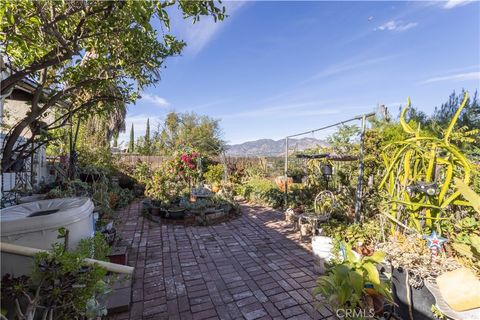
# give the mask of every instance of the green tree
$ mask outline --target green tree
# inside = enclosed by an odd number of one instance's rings
[[[179,54],[185,46],[184,42],[175,38],[170,31],[169,16],[167,10],[176,5],[184,17],[196,21],[203,15],[212,16],[215,21],[225,18],[224,8],[217,8],[215,1],[161,1],[157,0],[147,1],[128,0],[124,1],[55,1],[51,0],[41,1],[2,1],[0,41],[3,55],[7,59],[6,76],[1,79],[0,87],[2,96],[8,96],[18,83],[27,80],[34,83],[35,88],[28,112],[7,134],[3,148],[2,170],[6,171],[15,163],[16,159],[28,156],[28,148],[35,142],[39,146],[55,139],[49,133],[51,129],[59,128],[70,122],[75,114],[85,118],[97,113],[108,114],[120,106],[135,102],[141,89],[159,80],[159,71],[168,57]],[[24,143],[17,143],[19,138],[28,128],[33,136]],[[46,114],[54,115],[55,119],[49,123],[42,122]],[[154,20],[162,31],[160,35],[152,26]]]
[[[460,149],[468,154],[471,153],[480,153],[480,105],[478,97],[478,92],[476,91],[467,101],[464,108],[461,112],[457,122],[457,128],[452,134],[452,142],[457,145]],[[454,91],[449,97],[448,101],[444,103],[439,107],[436,107],[434,112],[430,120],[430,125],[437,137],[442,136],[444,132],[462,101],[465,95],[465,90],[461,90],[463,91],[457,95]]]
[[[145,149],[147,155],[150,155],[151,153],[151,146],[150,131],[150,127],[149,118],[147,118],[145,138]]]
[[[162,127],[164,128],[155,134],[155,144],[160,153],[167,155],[174,153],[175,151],[186,147],[193,148],[203,155],[218,155],[224,150],[225,144],[221,137],[222,133],[219,124],[219,120],[213,119],[207,116],[201,116],[194,113],[180,113],[171,112],[167,116]]]
[[[327,141],[335,152],[342,154],[347,154],[355,152],[358,150],[358,143],[355,141],[358,137],[360,130],[358,126],[354,124],[355,125],[344,125],[339,126],[336,132],[328,137],[327,136]]]
[[[453,92],[449,97],[447,102],[443,103],[440,107],[436,107],[431,120],[441,126],[448,125],[452,118],[462,101],[465,95],[465,90],[463,89],[461,93],[457,94],[453,90]],[[467,101],[465,106],[460,115],[457,122],[458,127],[463,127],[465,126],[471,129],[480,128],[480,106],[478,98],[478,92],[476,91]]]
[[[147,119],[146,127],[146,131],[145,135],[138,138],[137,139],[135,145],[135,149],[138,154],[145,155],[152,155],[154,151],[154,146],[152,142],[150,127],[149,119]]]
[[[129,153],[133,153],[135,150],[135,146],[134,131],[134,127],[133,122],[131,128],[130,133],[130,137],[128,151]]]

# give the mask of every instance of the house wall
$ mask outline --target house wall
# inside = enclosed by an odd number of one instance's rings
[[[30,109],[30,105],[28,103],[28,96],[20,92],[17,93],[4,100],[1,131],[0,134],[0,144],[3,149],[4,138],[8,132],[8,130],[24,117]],[[46,147],[41,147],[36,151],[31,160],[33,161],[33,187],[38,187],[41,182],[49,182],[50,178],[47,166],[46,155]],[[3,197],[4,192],[8,192],[14,188],[19,180],[15,173],[3,173],[1,178],[1,196]],[[30,130],[25,129],[18,141],[19,143],[32,136]],[[32,181],[30,167],[28,166],[23,174],[25,181]]]

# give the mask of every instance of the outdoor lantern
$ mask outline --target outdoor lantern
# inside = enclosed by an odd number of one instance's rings
[[[328,164],[325,164],[321,166],[321,172],[324,178],[328,180],[333,174],[333,170],[332,166]]]
[[[321,172],[324,179],[328,182],[331,178],[333,175],[333,168],[331,165],[327,164],[323,164],[321,167]]]

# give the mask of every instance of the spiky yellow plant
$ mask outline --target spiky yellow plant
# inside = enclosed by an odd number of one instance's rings
[[[471,165],[465,155],[454,145],[450,143],[450,137],[458,118],[468,99],[468,91],[462,103],[457,110],[448,127],[441,138],[428,136],[420,127],[413,129],[405,119],[405,115],[411,103],[409,98],[407,105],[402,111],[400,117],[400,122],[403,129],[410,137],[402,141],[392,143],[386,146],[382,153],[383,160],[386,168],[385,174],[379,186],[380,189],[385,191],[388,207],[387,217],[397,223],[392,225],[392,231],[396,229],[396,224],[421,232],[425,228],[431,230],[435,228],[435,222],[449,217],[444,216],[445,210],[452,204],[465,205],[469,204],[459,198],[461,192],[454,186],[453,178],[458,177],[468,186],[471,174]],[[420,192],[409,192],[408,187],[420,183],[427,184],[434,184],[435,193],[430,195]]]

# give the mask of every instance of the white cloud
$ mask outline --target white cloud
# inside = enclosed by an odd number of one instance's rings
[[[450,1],[446,1],[443,6],[444,9],[451,9],[457,7],[463,6],[474,2],[473,0],[448,0]]]
[[[314,75],[303,82],[302,84],[313,81],[333,76],[337,74],[343,73],[362,67],[382,62],[390,59],[394,56],[384,56],[380,57],[368,59],[361,60],[357,59],[344,62],[330,66],[319,72]]]
[[[397,20],[391,20],[376,28],[375,30],[385,31],[389,31],[402,32],[410,29],[416,27],[419,23],[413,22],[406,23],[400,20],[396,21]]]
[[[161,107],[167,107],[171,104],[164,98],[156,95],[152,95],[147,93],[143,93],[141,94],[142,100],[143,100],[154,104]]]
[[[192,24],[191,19],[186,20],[180,15],[178,10],[171,12],[171,30],[179,39],[185,41],[187,45],[184,50],[184,54],[195,55],[201,51],[219,32],[223,26],[231,20],[235,13],[247,3],[243,1],[226,1],[222,3],[226,8],[226,13],[228,16],[222,21],[214,22],[213,18],[204,16],[200,20],[194,24]]]
[[[323,109],[320,105],[323,103],[316,101],[315,102],[301,103],[297,103],[275,106],[259,108],[248,111],[230,114],[227,114],[220,117],[223,119],[254,118],[262,117],[279,118],[304,116],[325,115],[337,114],[341,111],[336,108],[324,107]]]
[[[430,83],[442,81],[461,81],[476,80],[480,80],[480,72],[469,72],[465,73],[451,74],[450,75],[435,77],[430,78],[423,81],[421,83],[425,84]]]

